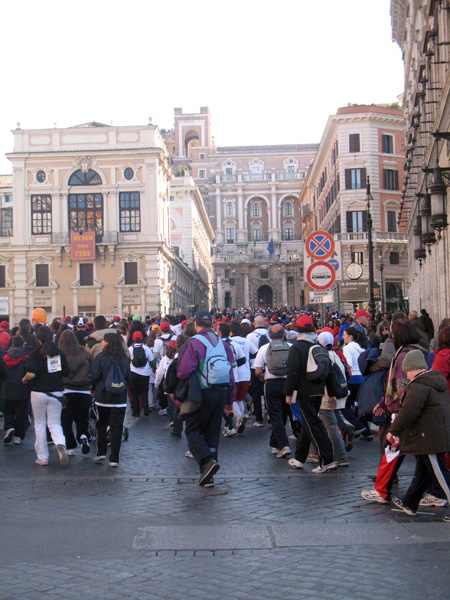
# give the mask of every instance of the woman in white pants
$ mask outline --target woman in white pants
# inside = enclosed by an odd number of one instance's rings
[[[34,417],[35,437],[35,448],[37,456],[36,464],[43,466],[48,465],[49,455],[46,430],[48,428],[59,455],[60,461],[63,466],[68,465],[68,458],[66,448],[66,443],[61,424],[62,403],[58,398],[63,396],[64,385],[62,378],[69,376],[69,368],[65,355],[53,342],[53,334],[47,326],[41,326],[36,333],[38,347],[31,352],[27,365],[27,371],[23,379],[23,383],[31,383],[31,403]]]

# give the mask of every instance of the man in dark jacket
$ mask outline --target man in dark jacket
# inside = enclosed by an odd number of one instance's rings
[[[292,398],[293,392],[297,391],[297,401],[303,421],[302,433],[297,439],[295,457],[288,463],[295,468],[302,468],[307,458],[311,442],[317,450],[319,457],[319,466],[313,469],[313,473],[322,473],[337,468],[336,461],[334,463],[332,446],[322,421],[319,416],[319,410],[326,385],[331,405],[336,404],[337,379],[331,366],[326,381],[313,382],[308,380],[306,376],[309,351],[314,344],[318,344],[318,339],[315,330],[313,320],[308,316],[303,316],[298,319],[297,325],[299,333],[297,340],[290,349],[288,358],[287,371],[287,377],[284,389],[287,404],[291,405],[296,400]]]
[[[450,450],[450,400],[446,378],[438,371],[429,371],[422,352],[418,350],[411,350],[405,357],[402,366],[409,382],[400,411],[391,426],[387,438],[391,444],[395,443],[395,437],[399,437],[400,449],[401,454],[414,454],[416,459],[416,468],[414,478],[403,499],[393,498],[394,504],[410,515],[415,515],[420,501],[427,488],[433,481],[437,481],[450,501],[450,475],[445,462],[445,452]],[[450,521],[450,514],[444,520]]]

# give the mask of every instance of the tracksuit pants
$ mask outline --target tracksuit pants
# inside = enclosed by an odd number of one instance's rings
[[[333,449],[325,427],[322,421],[319,417],[319,411],[322,399],[322,396],[305,397],[298,398],[298,405],[303,421],[301,435],[297,438],[296,445],[295,457],[300,463],[305,463],[309,452],[311,442],[318,453],[320,465],[322,466],[333,462]]]

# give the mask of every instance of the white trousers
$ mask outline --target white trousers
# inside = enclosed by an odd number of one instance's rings
[[[235,401],[232,406],[232,410],[235,417],[237,421],[244,415],[245,409],[244,401]]]
[[[47,439],[46,427],[48,426],[53,441],[55,445],[61,444],[65,446],[66,442],[61,425],[61,419],[62,405],[58,400],[47,395],[41,392],[31,392],[31,404],[33,412],[35,433],[35,448],[38,459],[44,460],[48,460],[49,454]],[[57,391],[55,395],[60,395]]]

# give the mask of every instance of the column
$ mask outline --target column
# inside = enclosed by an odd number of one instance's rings
[[[96,313],[97,315],[102,314],[101,307],[101,288],[97,288],[96,291]]]
[[[286,305],[288,304],[287,299],[287,276],[286,267],[283,266],[281,269],[282,287],[282,305]]]
[[[217,307],[219,308],[223,308],[224,306],[224,297],[221,276],[217,276]]]
[[[71,314],[78,315],[78,289],[76,288],[74,289],[73,290],[73,313]]]
[[[248,270],[243,272],[244,284],[244,294],[243,301],[244,307],[250,306],[249,305],[249,274]]]

